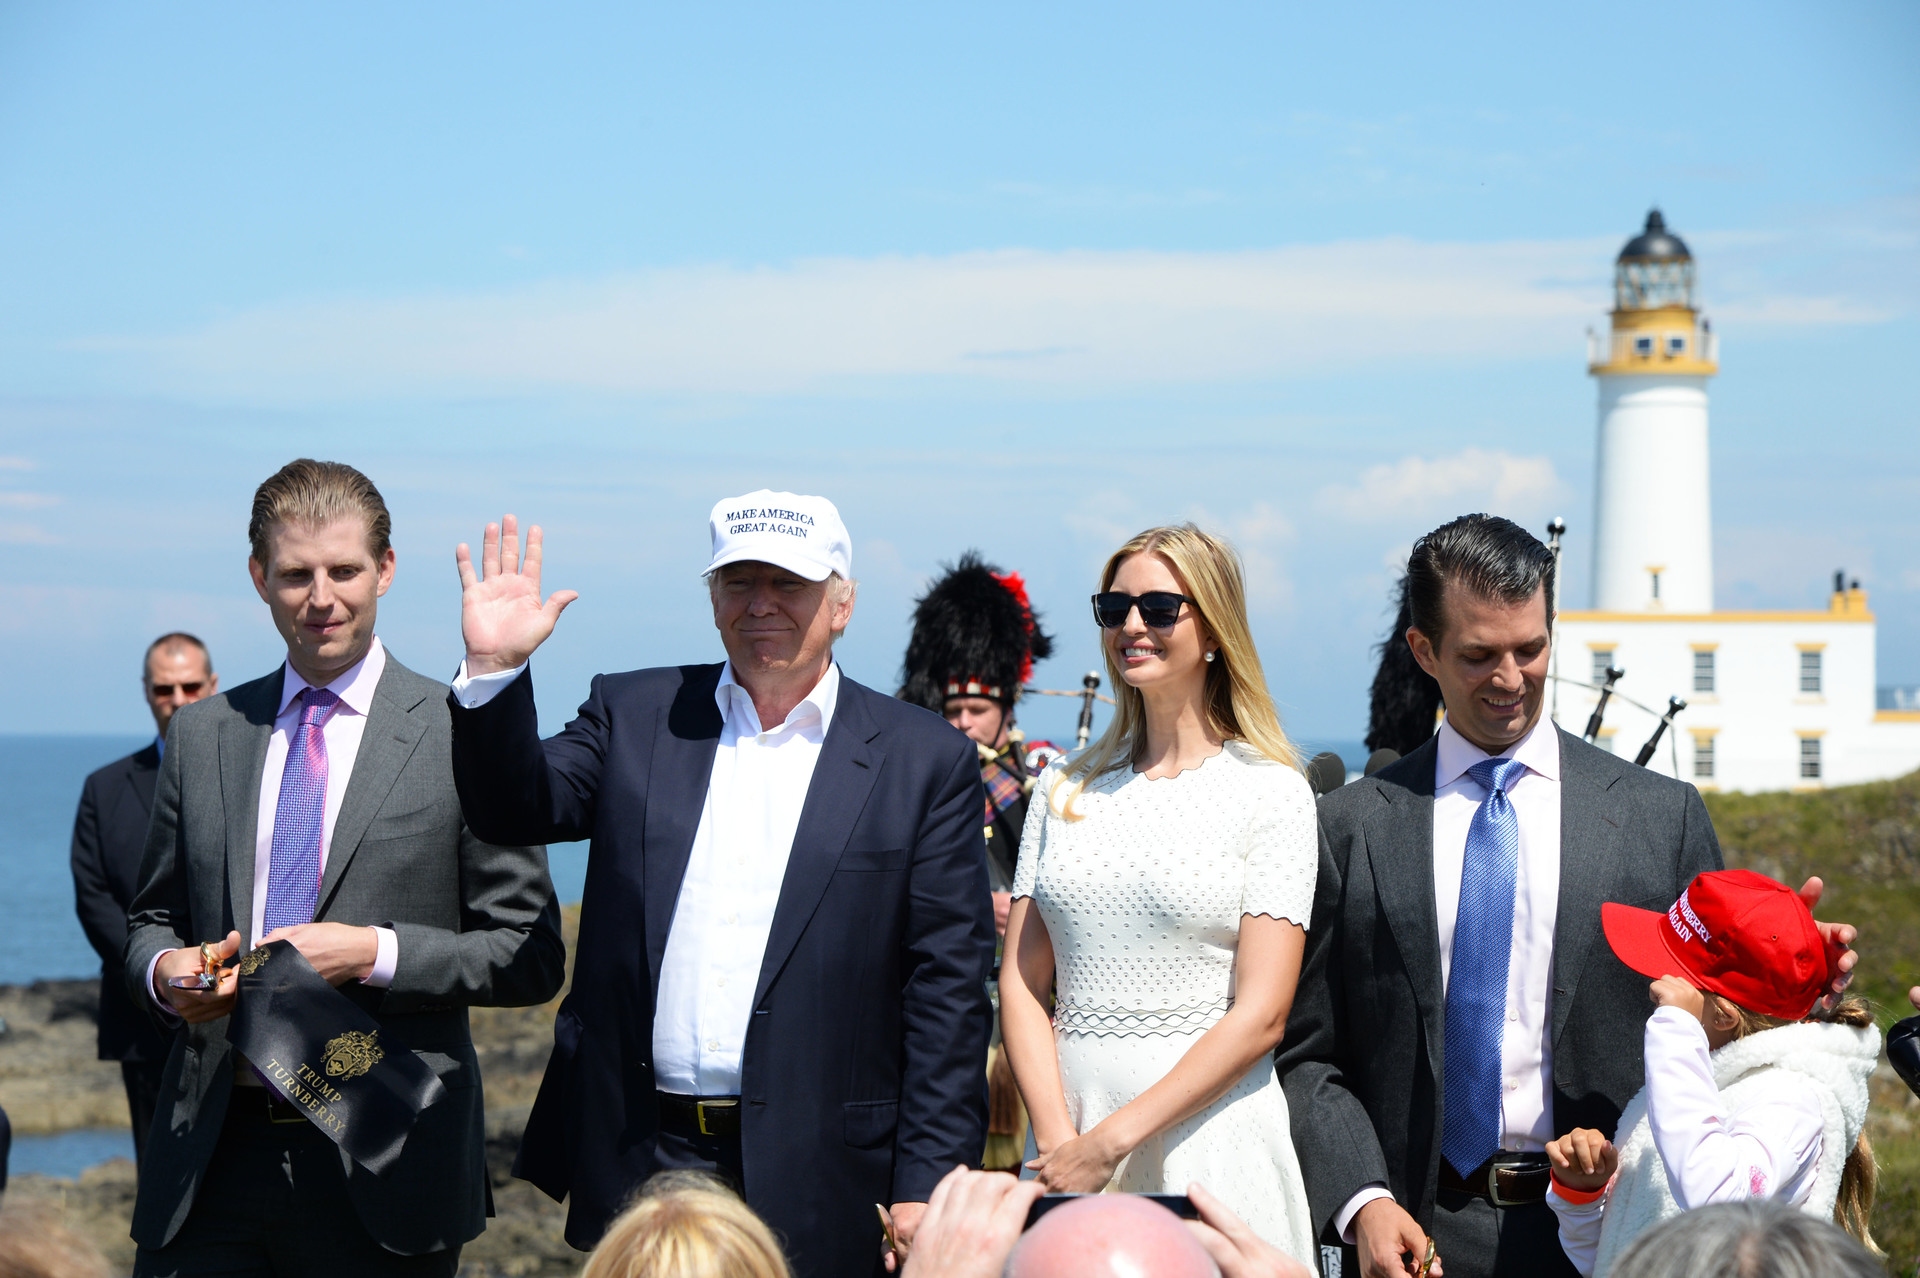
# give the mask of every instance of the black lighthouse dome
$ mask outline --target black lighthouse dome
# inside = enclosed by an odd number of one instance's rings
[[[1668,261],[1691,260],[1691,253],[1680,238],[1668,231],[1663,215],[1657,207],[1649,211],[1643,231],[1628,242],[1618,256],[1618,261],[1641,260]]]
[[[1615,310],[1625,312],[1694,307],[1695,264],[1684,242],[1668,230],[1662,213],[1656,207],[1648,213],[1644,230],[1625,245],[1617,257],[1615,273]]]

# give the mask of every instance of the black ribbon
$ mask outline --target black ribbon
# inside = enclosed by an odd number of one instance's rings
[[[422,1110],[446,1097],[446,1089],[430,1068],[406,1046],[386,1036],[381,1024],[322,978],[291,943],[282,939],[252,950],[238,961],[238,988],[228,1036],[232,1044],[246,1056],[262,1079],[302,1112],[309,1122],[370,1171],[382,1175],[398,1158]]]

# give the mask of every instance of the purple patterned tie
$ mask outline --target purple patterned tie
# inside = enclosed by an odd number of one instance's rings
[[[329,762],[323,728],[339,703],[338,695],[325,689],[309,688],[302,693],[302,711],[291,738],[274,818],[263,933],[312,921],[318,900]]]

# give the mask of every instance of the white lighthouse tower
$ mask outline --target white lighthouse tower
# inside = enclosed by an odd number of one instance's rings
[[[1694,305],[1695,267],[1687,245],[1668,231],[1658,209],[1649,212],[1643,232],[1625,244],[1617,259],[1610,339],[1589,335],[1589,370],[1599,383],[1599,406],[1593,608],[1604,611],[1706,613],[1712,610],[1712,533],[1710,509],[1707,380],[1718,371],[1712,329]]]

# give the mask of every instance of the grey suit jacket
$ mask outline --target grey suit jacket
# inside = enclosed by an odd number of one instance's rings
[[[1319,801],[1322,844],[1314,910],[1298,992],[1277,1058],[1316,1229],[1322,1232],[1354,1193],[1371,1182],[1384,1183],[1422,1225],[1430,1224],[1440,1160],[1445,1033],[1432,848],[1437,743],[1433,740],[1379,773],[1330,793]],[[1549,1015],[1554,1133],[1582,1126],[1613,1132],[1621,1109],[1643,1083],[1642,1031],[1650,1009],[1646,981],[1614,957],[1600,928],[1600,905],[1611,900],[1664,911],[1698,872],[1721,868],[1720,849],[1697,791],[1561,733],[1561,867]]]
[[[467,830],[452,780],[447,688],[405,669],[389,653],[334,829],[315,920],[392,927],[398,938],[398,962],[392,985],[384,991],[349,982],[342,991],[381,1022],[388,1041],[412,1048],[448,1087],[448,1097],[424,1112],[397,1166],[380,1178],[342,1156],[355,1209],[372,1236],[390,1250],[415,1255],[458,1245],[480,1233],[490,1208],[479,1070],[468,1029],[467,1007],[533,1005],[553,997],[564,980],[564,952],[544,848],[490,846]],[[134,999],[150,1007],[145,974],[155,953],[248,930],[251,918],[259,786],[284,674],[275,673],[179,711],[170,729],[125,950],[125,976]],[[161,1248],[175,1236],[189,1212],[223,1124],[235,1070],[226,1017],[179,1033],[167,1062],[156,1119],[142,1162],[132,1235],[143,1247]]]

